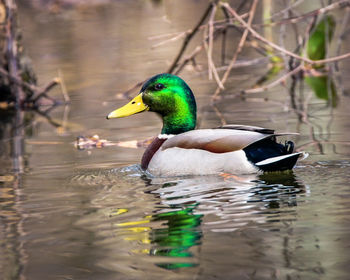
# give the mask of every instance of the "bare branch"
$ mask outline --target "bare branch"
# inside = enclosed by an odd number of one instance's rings
[[[6,54],[8,66],[9,75],[12,77],[19,78],[19,71],[17,61],[17,55],[16,32],[16,27],[17,29],[16,22],[16,11],[17,7],[13,0],[4,0],[7,8],[6,23]],[[24,93],[21,87],[15,82],[12,87],[15,95],[16,101],[17,108],[24,100]]]
[[[213,5],[216,5],[218,1],[219,0],[215,0],[209,4],[203,15],[197,24],[191,32],[186,35],[185,39],[181,48],[177,56],[169,68],[167,72],[169,73],[173,73],[179,61],[186,49],[189,43],[192,38],[196,33],[209,14],[212,9]]]
[[[274,20],[272,19],[280,15],[282,15],[289,12],[292,9],[304,2],[304,0],[298,0],[296,1],[290,5],[289,5],[284,9],[274,14],[268,19],[266,20],[271,21]]]
[[[8,71],[2,68],[0,68],[0,75],[7,78],[8,79],[13,83],[16,83],[17,85],[27,89],[32,92],[34,92],[36,91],[36,87],[28,83],[23,81],[23,80],[16,76],[12,76]]]
[[[303,70],[303,66],[300,65],[291,71],[287,73],[278,79],[274,81],[269,84],[262,87],[245,90],[244,90],[241,92],[247,94],[254,93],[262,92],[266,91],[271,88],[286,81],[287,78],[293,75],[295,75],[302,70]]]
[[[315,16],[326,13],[332,10],[340,8],[349,6],[350,4],[349,0],[341,0],[339,1],[319,9],[317,9],[299,16],[289,18],[281,20],[282,21],[277,21],[265,24],[257,24],[252,26],[255,27],[270,26],[272,25],[273,26],[281,24],[296,23],[306,18],[313,16]]]
[[[206,38],[202,43],[195,48],[191,54],[186,57],[185,58],[178,66],[175,72],[174,73],[175,75],[182,71],[183,68],[188,62],[193,61],[194,57],[201,51],[204,49],[206,40],[208,40],[208,38]],[[213,36],[214,36],[215,39],[216,37],[221,31],[221,30],[216,29]]]
[[[66,103],[70,102],[70,97],[69,97],[65,82],[64,81],[63,75],[61,70],[58,70],[58,76],[59,84],[60,84],[63,97]]]
[[[245,29],[242,36],[238,46],[230,63],[228,68],[224,74],[222,79],[221,82],[223,84],[225,83],[232,69],[232,68],[236,61],[239,53],[240,53],[243,47],[247,37],[248,33],[248,29]],[[250,26],[254,17],[255,12],[258,1],[259,0],[254,0],[251,7],[249,14],[249,17],[247,25]],[[216,90],[216,91],[212,97],[212,100],[214,100],[218,95],[220,93],[222,88],[218,87]],[[225,4],[221,4],[225,7],[226,7]]]
[[[313,65],[318,64],[322,64],[332,62],[350,57],[350,53],[346,53],[346,54],[335,57],[330,58],[321,60],[314,60],[314,61],[304,57],[302,57],[277,45],[274,43],[269,41],[258,33],[247,24],[227,3],[223,3],[222,5],[226,7],[230,12],[247,30],[257,39],[263,42],[269,46],[276,50],[284,53],[299,60],[306,62]],[[345,2],[349,3],[349,0]]]
[[[217,5],[215,5],[212,10],[212,12],[209,19],[208,27],[208,37],[203,40],[205,48],[206,48],[207,52],[208,62],[208,66],[209,80],[211,80],[213,75],[214,75],[215,80],[220,88],[224,88],[219,76],[213,60],[212,52],[213,52],[214,31],[213,23],[217,7]],[[206,34],[205,32],[204,35]],[[207,43],[208,40],[208,45]]]

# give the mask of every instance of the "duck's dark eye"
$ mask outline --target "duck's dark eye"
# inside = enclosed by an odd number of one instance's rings
[[[162,90],[165,86],[163,84],[159,83],[154,86],[155,90]]]

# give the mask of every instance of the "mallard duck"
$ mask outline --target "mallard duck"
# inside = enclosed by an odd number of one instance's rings
[[[107,119],[124,117],[146,111],[156,112],[163,119],[163,126],[161,132],[148,147],[144,153],[141,162],[141,168],[156,176],[200,175],[215,174],[220,172],[237,174],[252,173],[268,171],[282,171],[292,169],[303,152],[293,152],[294,148],[293,142],[289,141],[284,144],[276,143],[276,137],[289,133],[276,133],[272,130],[254,126],[234,125],[226,125],[212,129],[196,129],[196,101],[191,89],[180,77],[169,74],[160,74],[151,78],[143,84],[139,94],[126,105],[108,114]]]

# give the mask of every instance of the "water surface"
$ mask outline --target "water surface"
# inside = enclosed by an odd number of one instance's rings
[[[153,41],[150,36],[186,30],[195,23],[195,14],[200,15],[207,5],[207,1],[182,1],[188,9],[180,9],[177,1],[132,1],[118,1],[114,3],[68,10],[53,15],[20,1],[20,15],[26,49],[33,61],[40,83],[45,84],[61,70],[72,100],[69,107],[59,107],[49,114],[54,121],[67,124],[58,129],[40,115],[27,116],[23,144],[25,151],[23,171],[20,175],[11,171],[13,139],[8,135],[3,135],[0,176],[0,273],[3,279],[268,279],[347,279],[349,272],[350,212],[349,97],[341,95],[339,105],[332,109],[323,101],[312,97],[309,104],[310,125],[300,123],[295,113],[288,109],[288,97],[283,86],[266,93],[253,95],[244,100],[238,98],[219,103],[218,108],[228,123],[238,123],[274,128],[280,131],[295,131],[301,134],[291,138],[299,149],[310,153],[310,157],[299,163],[293,171],[279,174],[249,175],[225,175],[170,178],[154,178],[144,175],[137,166],[144,150],[114,146],[95,149],[77,150],[74,146],[75,138],[80,135],[88,136],[96,134],[111,141],[143,140],[159,133],[161,124],[159,119],[150,113],[119,120],[106,120],[104,115],[127,101],[118,99],[118,94],[135,83],[167,68],[179,47],[179,42],[152,50]],[[220,119],[213,108],[207,105],[215,85],[207,80],[206,74],[198,74],[187,68],[182,75],[194,90],[200,109],[200,127],[212,127],[220,125]],[[265,64],[236,71],[231,79],[233,89],[251,85],[256,76],[264,72]],[[345,77],[350,74],[346,65],[342,65],[345,90],[350,88]],[[16,121],[11,118],[1,126],[4,131]],[[62,98],[58,88],[52,95]],[[345,39],[344,46],[349,46]]]

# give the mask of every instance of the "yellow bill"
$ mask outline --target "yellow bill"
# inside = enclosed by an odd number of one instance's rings
[[[119,118],[128,116],[145,111],[149,109],[148,106],[143,103],[142,97],[142,93],[138,95],[128,103],[122,107],[113,111],[112,112],[108,114],[107,119],[115,118]]]

